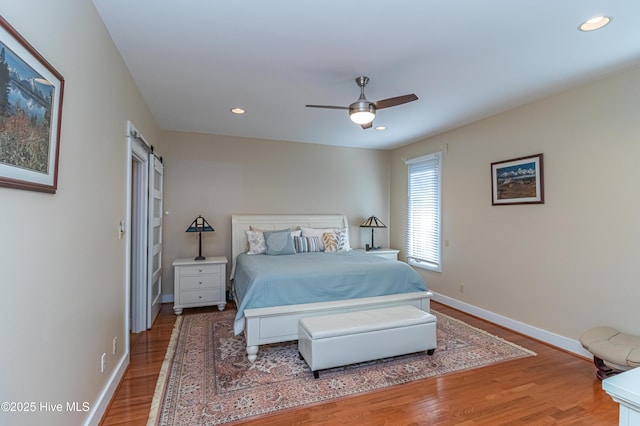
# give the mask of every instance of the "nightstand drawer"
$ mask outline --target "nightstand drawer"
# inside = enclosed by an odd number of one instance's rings
[[[197,276],[181,276],[180,283],[180,290],[205,289],[205,288],[218,287],[221,285],[221,274],[213,274]]]
[[[198,291],[199,290],[179,292],[179,296],[181,305],[193,305],[203,303],[208,303],[217,302],[220,297],[220,288],[210,289]]]
[[[221,265],[215,265],[207,264],[209,265],[185,266],[180,266],[180,276],[182,277],[192,275],[215,274],[220,274],[222,269]]]

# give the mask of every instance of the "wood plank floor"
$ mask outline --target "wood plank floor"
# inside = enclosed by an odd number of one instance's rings
[[[478,369],[425,379],[358,396],[345,398],[305,408],[295,409],[250,421],[241,422],[244,425],[326,425],[347,424],[372,425],[618,425],[618,405],[601,389],[601,383],[595,376],[595,368],[590,360],[584,359],[440,304],[433,302],[432,307],[436,310],[454,317],[536,352],[537,356],[507,362]],[[175,320],[170,304],[165,304],[162,309],[153,329],[135,336],[132,341],[131,363],[102,421],[101,425],[145,425],[159,372]],[[217,309],[216,308],[186,309],[183,315]]]

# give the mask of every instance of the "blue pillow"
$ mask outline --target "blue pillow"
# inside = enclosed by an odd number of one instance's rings
[[[266,255],[280,255],[295,254],[296,252],[290,229],[283,229],[285,230],[271,231],[263,231],[266,247]]]

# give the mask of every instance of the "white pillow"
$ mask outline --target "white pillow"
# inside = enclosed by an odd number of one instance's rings
[[[301,230],[296,226],[288,228],[291,230],[291,235],[292,237],[301,236]],[[276,229],[264,229],[255,227],[252,225],[250,225],[250,230],[253,231],[265,232],[266,231],[273,231]]]

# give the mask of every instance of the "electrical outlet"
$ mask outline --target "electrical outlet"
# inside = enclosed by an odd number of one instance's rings
[[[113,338],[113,354],[114,356],[117,352],[117,336]]]
[[[103,353],[101,357],[101,362],[100,369],[101,373],[104,373],[106,362],[106,353]]]

